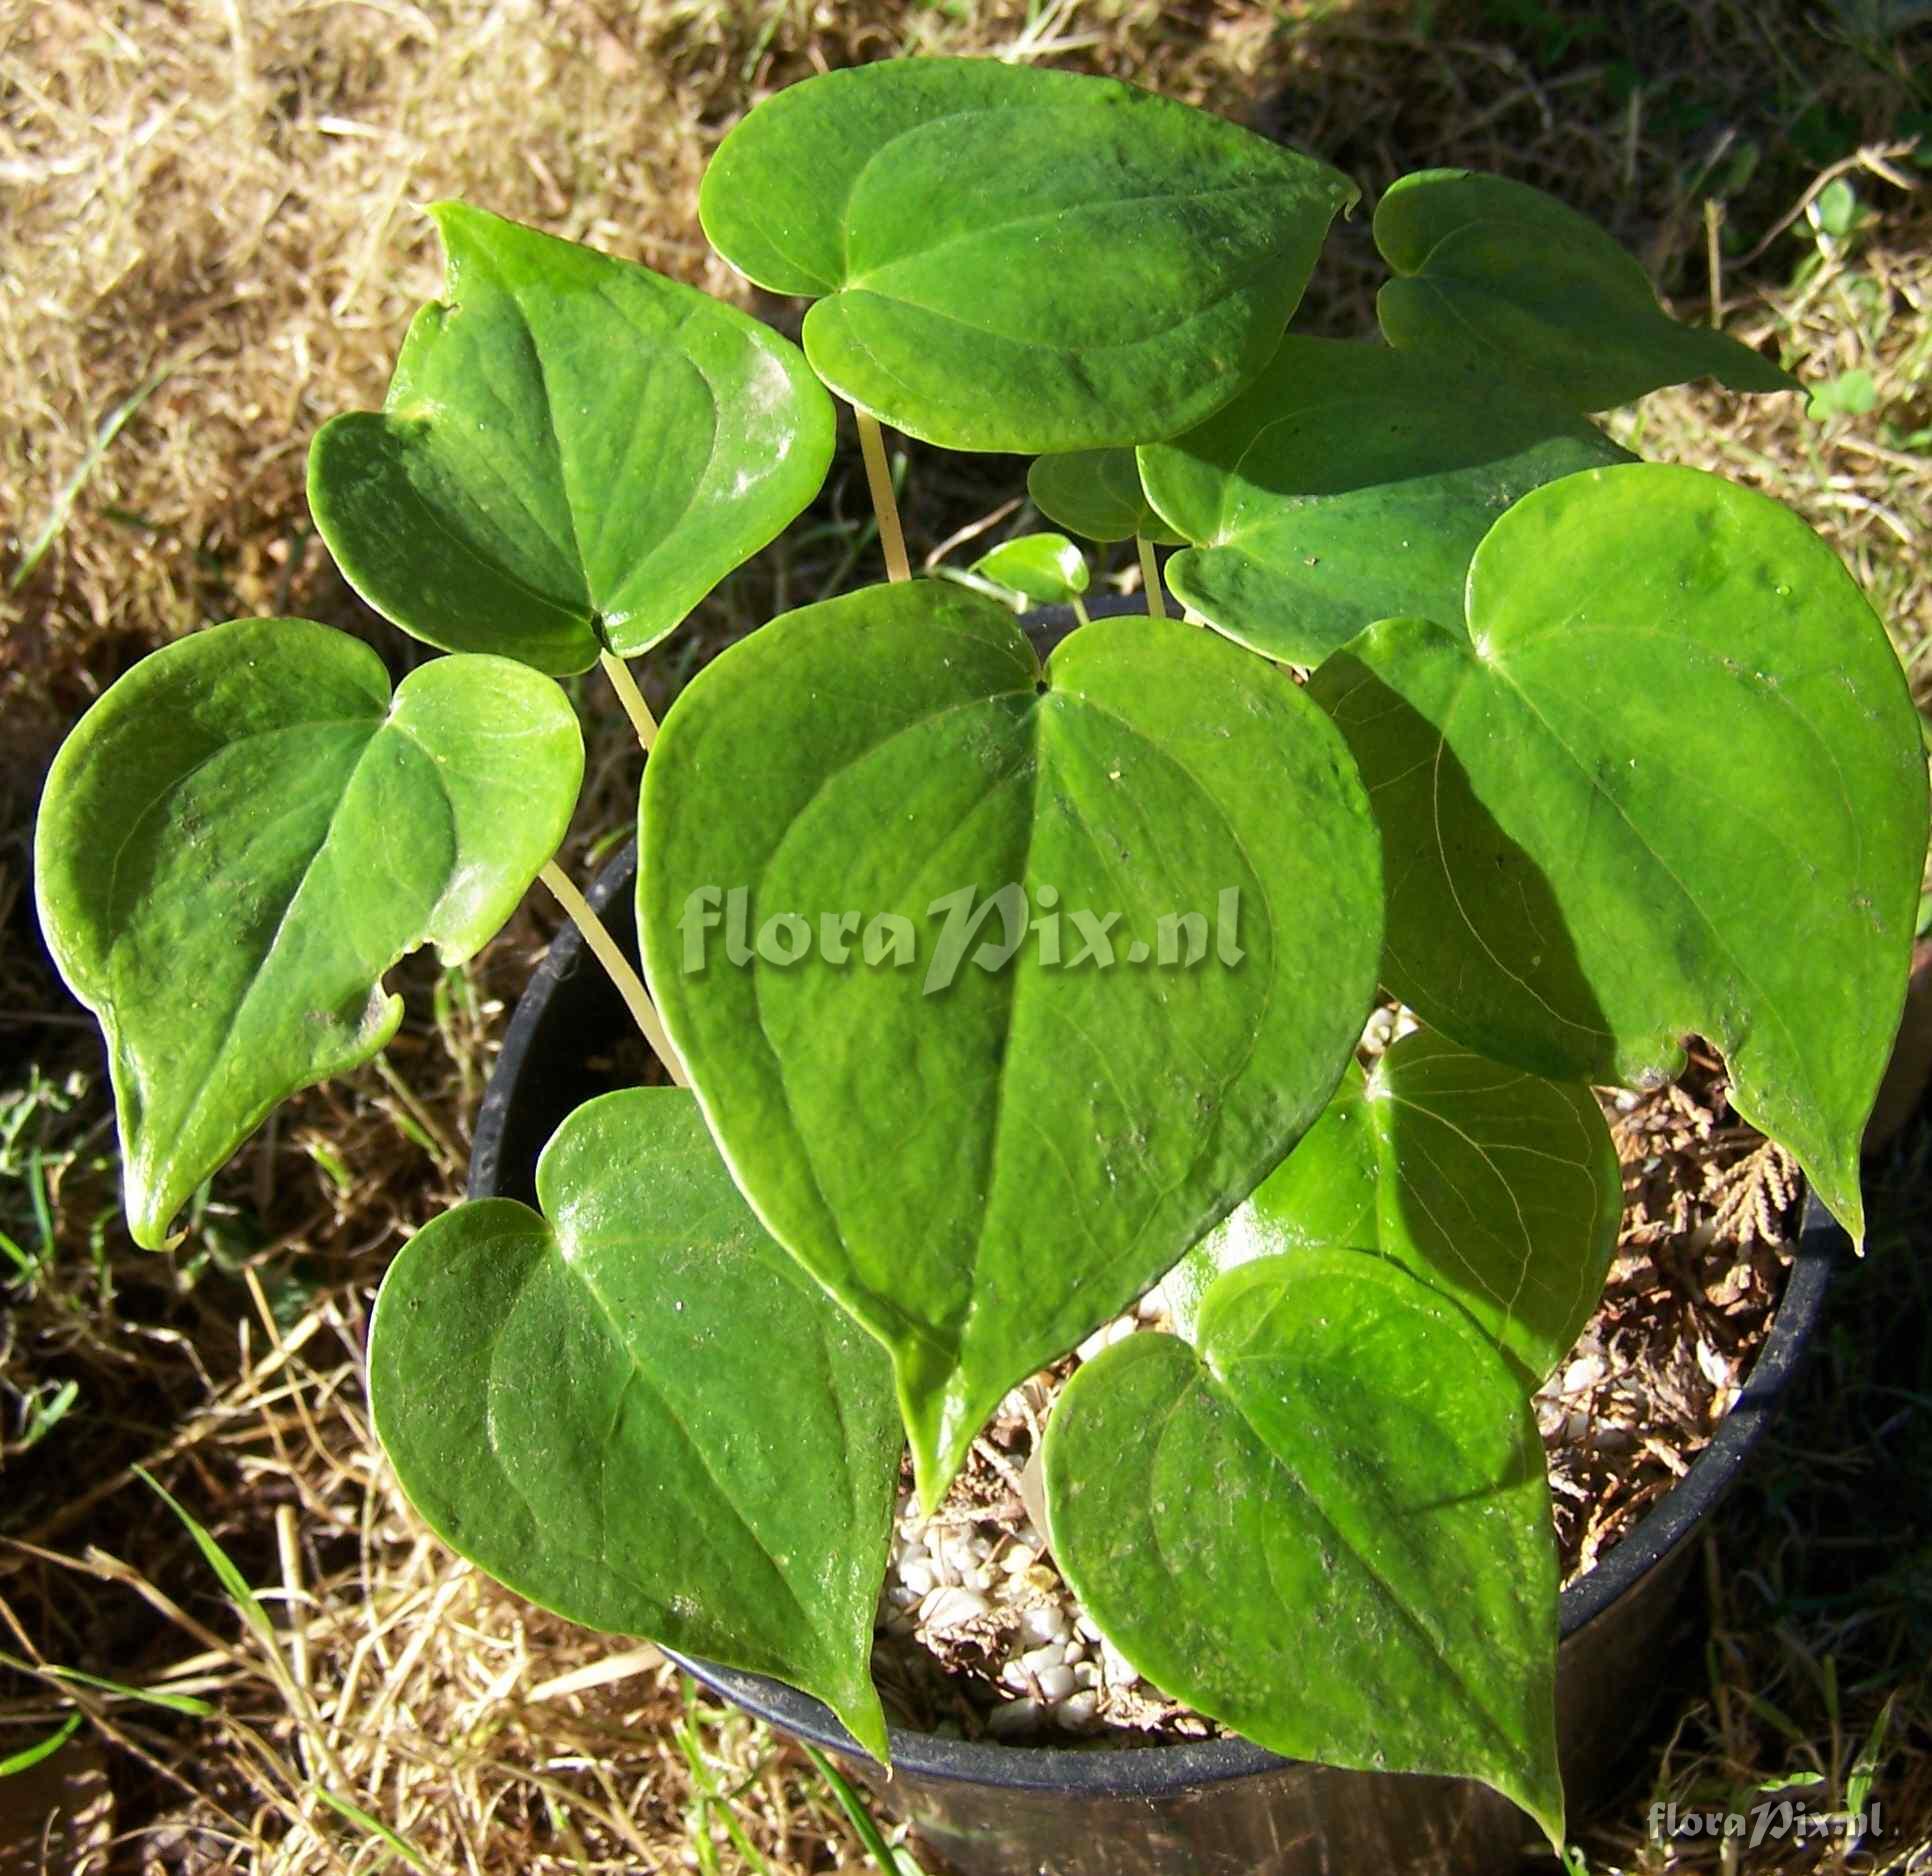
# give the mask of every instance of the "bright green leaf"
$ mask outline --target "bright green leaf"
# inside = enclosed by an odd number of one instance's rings
[[[1840,374],[1813,387],[1807,403],[1807,415],[1815,421],[1823,421],[1837,415],[1862,415],[1870,413],[1877,406],[1878,396],[1875,379],[1868,370],[1855,369]]]
[[[1266,359],[1305,285],[1331,217],[1357,193],[1337,172],[1212,116],[1113,80],[986,60],[916,58],[840,70],[788,87],[756,107],[722,143],[704,178],[699,211],[713,246],[761,287],[814,298],[802,329],[806,356],[832,389],[906,433],[950,448],[1037,453],[1129,444],[1185,429],[1228,400]]]
[[[1389,342],[1482,380],[1502,380],[1584,411],[1620,405],[1654,389],[1708,375],[1738,391],[1773,392],[1798,388],[1795,380],[1762,356],[1721,332],[1677,322],[1662,311],[1644,269],[1596,224],[1540,191],[1517,182],[1464,170],[1440,169],[1412,173],[1391,186],[1376,210],[1372,227],[1378,247],[1397,274],[1379,292],[1378,317]]]
[[[1043,1463],[1053,1553],[1069,1584],[1112,1645],[1158,1687],[1263,1746],[1294,1758],[1354,1769],[1473,1776],[1515,1800],[1560,1844],[1564,1811],[1553,1732],[1558,1582],[1542,1444],[1517,1376],[1457,1307],[1377,1257],[1354,1251],[1311,1250],[1247,1265],[1219,1280],[1201,1311],[1198,1355],[1175,1336],[1129,1335],[1080,1369],[1059,1398],[1047,1430]]]
[[[1028,496],[1047,518],[1085,539],[1106,543],[1140,536],[1160,545],[1179,545],[1182,539],[1166,525],[1146,498],[1134,449],[1119,447],[1040,456],[1028,470]]]
[[[861,592],[786,616],[728,650],[690,684],[664,723],[643,788],[640,925],[653,993],[734,1174],[767,1225],[891,1350],[922,1493],[933,1504],[1003,1392],[1125,1306],[1256,1185],[1320,1111],[1348,1059],[1372,995],[1381,894],[1374,828],[1346,751],[1292,680],[1211,634],[1143,617],[1099,621],[1064,640],[1044,674],[1012,614],[976,593],[926,582]],[[903,921],[903,954],[887,946],[893,917]]]
[[[1168,560],[1165,577],[1178,597],[1220,631],[1266,656],[1310,666],[1378,618],[1412,613],[1450,626],[1461,620],[1467,567],[1482,536],[1508,506],[1531,488],[1577,470],[1632,459],[1575,412],[1503,384],[1444,373],[1436,361],[1385,346],[1290,336],[1263,375],[1236,403],[1184,437],[1140,451],[1141,473],[1151,500],[1194,546]]]
[[[1834,239],[1843,239],[1853,232],[1859,220],[1859,205],[1856,193],[1850,183],[1841,177],[1830,181],[1811,204],[1812,218],[1817,228]]]
[[[1643,1086],[1678,1072],[1684,1036],[1700,1033],[1725,1051],[1738,1111],[1796,1154],[1825,1203],[1859,1235],[1858,1146],[1900,1015],[1927,841],[1926,776],[1917,718],[1886,633],[1830,549],[1776,502],[1691,469],[1636,464],[1569,477],[1526,496],[1486,537],[1472,565],[1467,633],[1401,618],[1376,625],[1327,662],[1312,686],[1354,748],[1382,826],[1391,886],[1383,981],[1427,1022],[1478,1052],[1553,1078]]]
[[[836,434],[832,405],[793,345],[743,313],[651,271],[451,201],[433,208],[447,254],[446,298],[419,311],[401,351],[382,412],[351,412],[325,425],[310,450],[309,501],[318,529],[351,585],[379,612],[422,640],[448,649],[500,653],[557,675],[586,669],[605,647],[630,657],[668,635],[719,580],[780,533],[820,489]]]
[[[1622,1208],[1621,1171],[1609,1128],[1590,1090],[1505,1069],[1425,1030],[1398,1040],[1365,1074],[1353,1064],[1324,1114],[1280,1167],[1164,1280],[1180,1334],[1191,1334],[1198,1303],[1218,1273],[1266,1256],[1318,1246],[1375,1248],[1463,1306],[1535,1388],[1564,1358],[1596,1307],[1616,1243]]]
[[[285,1095],[370,1059],[395,1033],[402,1002],[382,989],[382,976],[407,950],[432,942],[446,965],[467,959],[498,930],[565,832],[582,775],[582,740],[569,702],[552,681],[506,659],[437,658],[392,688],[379,658],[357,639],[305,620],[241,620],[195,634],[144,659],[91,708],[64,745],[49,776],[35,842],[42,929],[65,979],[106,1029],[120,1125],[129,1224],[138,1243],[160,1248],[175,1213]]]
[[[1005,541],[976,562],[971,570],[981,577],[1016,592],[1038,605],[1064,603],[1085,593],[1089,584],[1089,571],[1082,551],[1063,535],[1036,532]]]
[[[887,1365],[880,1352],[762,1230],[731,1182],[692,1099],[684,1090],[642,1087],[604,1096],[576,1110],[547,1145],[536,1171],[542,1215],[508,1199],[466,1202],[411,1237],[385,1279],[371,1330],[369,1390],[378,1435],[413,1506],[447,1542],[508,1586],[569,1619],[776,1677],[824,1699],[870,1752],[886,1757],[884,1721],[868,1672],[873,1621],[885,1566],[900,1447]]]

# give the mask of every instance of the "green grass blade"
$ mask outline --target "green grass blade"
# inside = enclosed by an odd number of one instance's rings
[[[0,1760],[0,1779],[27,1771],[56,1752],[70,1739],[83,1723],[83,1716],[77,1713],[71,1716],[52,1734],[40,1741]]]
[[[233,1561],[207,1530],[163,1487],[145,1470],[137,1466],[133,1470],[166,1504],[188,1532],[249,1627],[273,1647],[275,1643],[275,1630],[265,1610]]]
[[[379,1839],[396,1855],[424,1876],[437,1876],[430,1864],[405,1840],[392,1829],[349,1800],[320,1785],[310,1787],[317,1798],[348,1821]]]

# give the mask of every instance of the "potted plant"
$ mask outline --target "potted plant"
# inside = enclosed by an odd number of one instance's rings
[[[868,1660],[902,1449],[931,1507],[1000,1398],[1161,1282],[1172,1319],[1081,1366],[1047,1429],[1045,1506],[1056,1560],[1120,1655],[1255,1746],[1327,1767],[1478,1780],[1563,1841],[1554,1703],[1558,1586],[1531,1394],[1590,1314],[1616,1234],[1619,1182],[1589,1082],[1654,1083],[1698,1033],[1724,1051],[1737,1108],[1797,1156],[1822,1204],[1859,1237],[1858,1142],[1901,1007],[1927,831],[1918,723],[1885,631],[1828,548],[1775,503],[1710,475],[1627,457],[1587,413],[1705,372],[1745,392],[1788,389],[1782,370],[1727,337],[1671,323],[1614,243],[1535,190],[1459,171],[1408,176],[1376,206],[1382,338],[1343,344],[1283,334],[1348,182],[1318,163],[1126,84],[986,62],[919,60],[828,74],[760,105],[718,149],[700,203],[712,244],[761,287],[810,299],[800,347],[686,285],[452,203],[439,207],[448,285],[411,325],[383,411],[339,416],[313,442],[310,506],[345,577],[378,612],[447,654],[391,682],[361,642],[305,620],[237,620],[156,652],[90,710],[54,764],[37,832],[37,899],[54,957],[108,1034],[134,1237],[159,1248],[183,1204],[282,1097],[380,1050],[400,1016],[382,975],[409,948],[469,957],[540,877],[567,907],[675,1085],[617,1089],[568,1114],[537,1165],[536,1205],[477,1197],[421,1230],[393,1264],[370,1333],[371,1408],[405,1491],[451,1544],[548,1607],[811,1693],[881,1762],[891,1751]],[[1085,562],[1063,539],[1024,539],[953,583],[908,577],[880,423],[939,447],[1032,454],[1035,504],[1072,533],[1139,541],[1147,611],[1081,622],[1042,658],[1004,595],[1079,598]],[[889,579],[773,620],[701,671],[657,728],[626,668],[812,501],[834,448],[834,391],[855,409]],[[559,679],[601,666],[647,746],[635,907],[646,985],[555,859],[582,777],[581,737]],[[1382,988],[1427,1026],[1364,1074],[1353,1051]]]

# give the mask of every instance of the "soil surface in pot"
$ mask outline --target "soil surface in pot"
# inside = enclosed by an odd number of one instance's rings
[[[1737,1396],[1785,1283],[1802,1187],[1794,1162],[1731,1111],[1720,1062],[1696,1044],[1683,1078],[1652,1092],[1600,1092],[1623,1166],[1625,1213],[1619,1246],[1598,1311],[1534,1404],[1544,1439],[1564,1582],[1587,1572],[1687,1470]],[[1081,1361],[1119,1337],[1164,1323],[1159,1289],[1060,1363],[1011,1392],[981,1437],[948,1498],[931,1521],[919,1517],[905,1479],[875,1646],[874,1674],[893,1716],[926,1732],[1023,1742],[1133,1746],[1208,1736],[1221,1730],[1142,1680],[1103,1641],[1059,1576],[1045,1547],[1035,1453],[1055,1393]],[[1370,1024],[1363,1050],[1375,1054],[1407,1023],[1388,1010]]]

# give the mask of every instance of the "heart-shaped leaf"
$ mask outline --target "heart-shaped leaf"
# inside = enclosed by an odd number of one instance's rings
[[[1097,542],[1110,542],[1139,536],[1159,545],[1180,545],[1182,537],[1172,531],[1147,500],[1134,449],[1119,447],[1040,456],[1028,470],[1028,495],[1045,516],[1073,533]]]
[[[1332,216],[1357,193],[1337,172],[1204,113],[1116,81],[988,60],[920,58],[839,70],[790,87],[758,105],[722,143],[704,178],[699,211],[712,245],[753,281],[775,292],[812,296],[802,335],[812,366],[841,395],[913,436],[954,449],[1042,452],[1128,444],[1184,429],[1227,401],[1266,359],[1301,294]]]
[[[1450,626],[1461,621],[1467,567],[1483,535],[1509,505],[1533,487],[1574,471],[1632,459],[1575,412],[1504,384],[1444,373],[1439,361],[1384,346],[1290,336],[1259,381],[1230,407],[1184,437],[1141,451],[1141,472],[1150,497],[1194,546],[1170,559],[1165,574],[1175,593],[1211,625],[1265,656],[1311,666],[1376,619],[1412,613]]]
[[[432,208],[447,252],[446,300],[421,309],[401,350],[383,410],[340,415],[318,432],[310,452],[309,498],[316,525],[348,581],[373,608],[418,638],[449,649],[500,653],[558,675],[588,668],[604,648],[634,656],[666,637],[721,578],[778,535],[820,489],[836,436],[832,404],[794,346],[747,315],[649,270],[450,201]]]
[[[1518,1368],[1532,1391],[1560,1363],[1595,1310],[1616,1244],[1622,1209],[1621,1173],[1610,1131],[1590,1090],[1502,1068],[1426,1030],[1396,1041],[1365,1074],[1352,1064],[1328,1109],[1279,1168],[1163,1280],[1179,1333],[1191,1335],[1201,1299],[1219,1273],[1266,1256],[1318,1246],[1375,1248],[1463,1306]]]
[[[886,1559],[900,1448],[888,1366],[878,1349],[761,1229],[732,1184],[689,1094],[675,1088],[633,1088],[598,1098],[571,1114],[545,1149],[536,1172],[541,1215],[511,1200],[461,1204],[414,1235],[388,1271],[370,1331],[369,1394],[376,1430],[411,1504],[449,1544],[513,1589],[567,1618],[777,1677],[826,1701],[867,1751],[887,1757],[885,1722],[867,1667]]]
[[[49,777],[36,834],[36,872],[41,924],[63,977],[106,1029],[120,1126],[129,1224],[137,1243],[160,1249],[176,1211],[285,1095],[372,1058],[395,1032],[403,1007],[380,980],[403,953],[430,942],[447,965],[469,958],[496,932],[564,836],[582,778],[582,742],[572,706],[552,680],[502,658],[451,657],[418,667],[393,692],[380,660],[365,644],[317,623],[293,619],[236,621],[189,636],[142,660],[90,709],[63,746]]]
[[[1165,1691],[1277,1753],[1339,1767],[1477,1777],[1524,1807],[1560,1847],[1564,1814],[1553,1727],[1558,1581],[1542,1446],[1518,1377],[1456,1306],[1381,1259],[1360,1252],[1312,1250],[1247,1265],[1219,1280],[1201,1312],[1198,1355],[1176,1336],[1129,1335],[1076,1372],[1055,1406],[1043,1447],[1047,1505],[1055,1560],[1087,1611],[1122,1656]]]
[[[1005,1391],[1126,1305],[1258,1182],[1319,1112],[1347,1061],[1372,994],[1381,892],[1374,826],[1340,739],[1289,678],[1207,633],[1145,618],[1103,619],[1064,640],[1045,674],[1012,614],[984,595],[926,582],[864,591],[783,617],[724,653],[690,684],[662,726],[643,788],[639,906],[646,966],[663,1018],[738,1182],[768,1227],[891,1349],[922,1494],[935,1504],[984,1418]]]
[[[1514,383],[1583,411],[1623,404],[1653,389],[1708,375],[1738,391],[1771,392],[1798,389],[1797,381],[1761,355],[1716,330],[1677,323],[1662,311],[1644,269],[1596,224],[1537,189],[1496,176],[1440,168],[1411,174],[1394,183],[1377,207],[1372,227],[1379,250],[1400,277],[1386,283],[1378,296],[1378,319],[1389,342],[1484,379]]]
[[[1063,604],[1086,592],[1090,576],[1084,554],[1063,535],[1036,532],[1004,541],[974,564],[974,574],[1014,591],[1036,604]]]
[[[1556,1079],[1652,1085],[1681,1067],[1683,1037],[1701,1033],[1725,1051],[1738,1110],[1797,1155],[1826,1204],[1859,1235],[1858,1145],[1902,1007],[1927,834],[1925,760],[1915,711],[1886,633],[1830,549],[1776,502],[1690,469],[1636,464],[1569,477],[1526,496],[1486,537],[1471,568],[1467,633],[1408,619],[1379,623],[1327,661],[1312,686],[1354,747],[1383,829],[1390,893],[1383,981],[1427,1022],[1481,1053]]]

